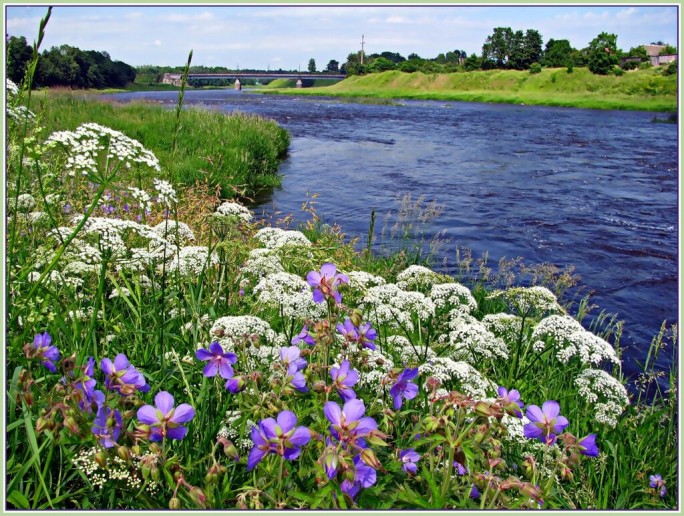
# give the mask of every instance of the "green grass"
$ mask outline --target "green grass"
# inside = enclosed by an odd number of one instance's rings
[[[341,82],[324,89],[316,88],[300,90],[300,94],[317,95],[328,95],[349,97],[360,96],[369,97],[504,103],[588,108],[593,109],[618,109],[674,112],[677,108],[677,80],[675,75],[666,76],[657,68],[627,72],[622,77],[593,75],[585,68],[575,68],[572,74],[563,69],[544,69],[538,75],[524,71],[498,70],[444,74],[405,73],[397,71],[350,77]],[[278,93],[293,93],[286,90],[279,90]]]
[[[150,103],[135,102],[126,105],[99,100],[90,100],[76,93],[70,94],[50,94],[47,102],[41,102],[40,110],[46,131],[73,130],[83,122],[95,122],[123,132],[149,148],[153,148],[160,161],[164,176],[179,184],[193,185],[197,180],[220,186],[223,195],[227,197],[238,195],[250,196],[261,189],[279,184],[278,168],[280,160],[286,155],[290,135],[274,122],[257,116],[240,114],[230,116],[216,112],[194,108],[182,110],[177,150],[174,155],[172,146],[175,118],[173,111]]]

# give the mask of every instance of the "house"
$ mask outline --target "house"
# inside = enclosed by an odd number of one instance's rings
[[[667,47],[664,45],[655,45],[643,45],[650,59],[651,64],[654,66],[659,66],[677,60],[677,54],[672,54],[660,55],[661,51]]]

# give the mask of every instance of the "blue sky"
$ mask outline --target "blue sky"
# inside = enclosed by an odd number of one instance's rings
[[[332,58],[343,63],[348,54],[360,49],[361,36],[364,35],[366,54],[391,50],[406,56],[413,52],[423,57],[434,57],[440,53],[458,49],[480,54],[483,43],[494,27],[510,27],[515,30],[537,29],[545,42],[549,39],[568,39],[573,47],[583,48],[602,31],[618,34],[618,47],[626,50],[633,46],[660,40],[677,46],[678,13],[675,5],[629,5],[618,6],[408,6],[352,6],[336,5],[284,6],[182,5],[161,7],[128,5],[90,7],[58,5],[54,7],[42,49],[67,44],[86,50],[106,50],[113,58],[135,66],[147,64],[177,66],[185,63],[189,50],[193,49],[193,64],[234,68],[306,69],[310,58],[315,58],[318,69],[323,69]],[[30,43],[35,39],[39,20],[48,8],[5,5],[6,34],[26,37]]]

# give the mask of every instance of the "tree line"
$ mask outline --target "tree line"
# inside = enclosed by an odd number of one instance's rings
[[[107,52],[88,50],[84,51],[68,45],[61,45],[44,51],[39,58],[33,82],[35,86],[63,86],[75,88],[89,88],[122,87],[134,81],[136,76],[135,68],[121,61],[113,61]],[[11,36],[7,43],[7,77],[18,84],[22,82],[26,71],[27,63],[32,59],[32,48],[27,42],[25,37],[19,37]]]
[[[349,75],[360,75],[391,70],[397,70],[405,72],[442,73],[497,69],[528,70],[535,72],[541,71],[542,67],[567,67],[569,72],[575,67],[588,67],[591,72],[604,75],[609,74],[621,75],[625,69],[650,66],[649,56],[643,46],[634,47],[625,52],[617,47],[617,35],[603,32],[591,41],[587,47],[580,49],[573,48],[567,39],[549,39],[544,46],[542,35],[535,29],[513,31],[510,27],[496,27],[485,41],[480,55],[473,53],[469,56],[463,50],[456,50],[425,59],[414,53],[410,54],[406,58],[395,52],[384,52],[366,56],[359,52],[350,53],[345,63],[340,67],[340,71]],[[660,54],[677,54],[676,48],[666,44]]]

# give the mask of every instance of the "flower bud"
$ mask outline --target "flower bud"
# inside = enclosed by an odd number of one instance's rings
[[[158,467],[154,466],[152,467],[151,468],[151,473],[152,479],[156,481],[157,483],[160,479],[160,471]]]
[[[75,434],[80,434],[80,429],[76,421],[73,416],[68,416],[68,417],[64,419],[64,426],[70,431]]]
[[[48,424],[47,419],[43,417],[38,417],[37,421],[36,422],[35,430],[38,434],[42,432],[47,428]]]
[[[357,309],[354,309],[354,310],[350,318],[352,324],[358,328],[362,325],[363,319],[362,313]]]
[[[324,381],[315,381],[312,386],[312,390],[315,392],[320,393],[325,392],[326,385]]]
[[[180,499],[176,497],[172,497],[169,502],[169,509],[174,510],[182,509],[181,508],[181,503]]]
[[[105,468],[106,468],[106,456],[104,452],[100,451],[95,454],[94,458],[96,462],[100,467]]]
[[[364,448],[362,451],[360,456],[362,461],[367,465],[375,469],[382,469],[382,466],[372,449],[368,448]]]
[[[197,487],[192,487],[189,492],[189,496],[201,507],[204,508],[206,503],[207,498],[203,490]]]
[[[129,449],[125,446],[119,446],[117,449],[117,453],[119,457],[123,460],[127,462],[129,462],[131,457],[131,453]]]
[[[158,455],[161,453],[161,449],[158,444],[154,443],[151,443],[149,447],[150,452],[151,452]]]
[[[146,481],[150,478],[151,469],[147,464],[143,463],[141,466],[141,471],[143,475],[144,480]]]
[[[136,444],[131,447],[131,453],[137,456],[141,455],[141,453],[142,451],[140,446]]]

